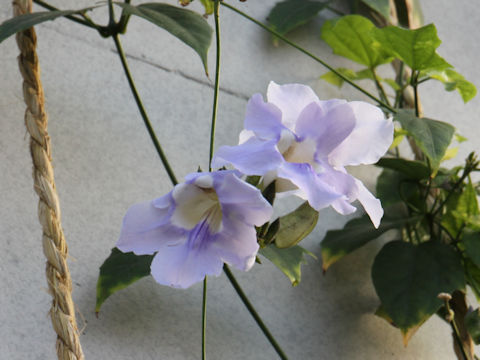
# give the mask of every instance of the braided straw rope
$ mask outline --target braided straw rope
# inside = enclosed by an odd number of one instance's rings
[[[46,274],[49,290],[53,298],[50,313],[53,327],[57,335],[56,347],[59,360],[83,360],[84,358],[80,344],[78,330],[75,317],[75,309],[71,294],[72,287],[70,275],[66,261],[67,255],[67,246],[61,225],[59,201],[54,181],[54,174],[51,161],[50,139],[47,130],[47,115],[45,111],[43,90],[40,79],[40,73],[36,49],[36,33],[32,28],[17,34],[16,40],[21,53],[18,58],[19,66],[23,79],[23,88],[24,100],[27,106],[25,114],[25,123],[30,136],[30,148],[33,164],[33,170],[34,188],[39,197],[38,214],[43,230],[43,250],[47,259],[46,268]],[[32,0],[13,0],[14,16],[30,13],[32,9]]]

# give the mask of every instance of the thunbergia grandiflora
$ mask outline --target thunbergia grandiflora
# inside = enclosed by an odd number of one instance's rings
[[[237,172],[229,170],[208,173],[204,172],[188,174],[186,182],[176,185],[172,191],[165,195],[152,201],[131,206],[125,215],[121,234],[116,246],[123,252],[133,251],[136,255],[155,254],[151,266],[151,274],[158,283],[179,288],[186,288],[204,279],[206,275],[220,275],[224,263],[232,265],[238,269],[246,271],[252,267],[259,247],[255,227],[265,224],[272,215],[272,207],[263,197],[258,189],[240,179]]]
[[[393,122],[389,119],[385,119],[383,112],[378,108],[365,102],[357,101],[349,102],[337,99],[324,101],[319,100],[310,87],[298,84],[278,85],[272,81],[268,87],[266,103],[260,94],[256,94],[249,100],[244,125],[245,129],[240,135],[240,144],[236,146],[223,146],[218,149],[211,165],[216,168],[230,164],[246,175],[262,175],[264,187],[276,179],[276,192],[294,194],[308,201],[312,208],[319,210],[330,205],[341,214],[350,214],[357,209],[350,204],[356,200],[360,202],[377,228],[384,213],[381,204],[367,189],[362,182],[347,173],[345,166],[376,163],[387,151],[393,140]]]

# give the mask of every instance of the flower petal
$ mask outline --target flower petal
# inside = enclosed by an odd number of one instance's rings
[[[240,179],[236,176],[232,174],[226,174],[218,183],[215,187],[215,189],[222,207],[222,211],[224,218],[235,219],[246,223],[244,224],[261,226],[269,220],[273,214],[273,210],[271,206],[258,189]],[[221,175],[221,172],[216,173]]]
[[[276,140],[266,141],[259,140],[255,138],[252,138],[244,143],[236,146],[223,146],[218,149],[212,161],[212,167],[217,168],[230,164],[243,173],[247,175],[262,175],[271,170],[275,169],[283,162],[283,158],[276,148]]]
[[[290,129],[294,129],[296,121],[302,110],[310,103],[319,101],[319,99],[310,87],[299,84],[295,84],[279,85],[272,81],[268,86],[267,95],[268,102],[277,106],[282,111],[282,123]]]
[[[356,212],[357,208],[350,204],[348,200],[340,198],[340,199],[334,201],[331,205],[334,209],[334,210],[343,215],[347,215]]]
[[[246,130],[250,130],[254,132],[256,136],[264,140],[278,139],[282,130],[286,127],[281,123],[282,113],[274,104],[264,102],[262,96],[259,94],[255,94],[250,99],[247,104],[246,114],[244,122],[244,126]]]
[[[331,186],[334,191],[345,196],[345,197],[349,199],[354,199],[350,201],[352,202],[356,199],[358,194],[358,190],[355,178],[349,174],[347,172],[344,168],[340,168],[336,169],[331,166],[325,162],[321,162],[321,166],[323,170],[321,174],[318,174],[321,180]]]
[[[357,198],[362,205],[366,212],[369,216],[376,229],[379,225],[384,213],[380,200],[374,197],[373,195],[365,186],[359,179],[355,179],[358,189],[358,198]]]
[[[315,139],[317,143],[316,156],[319,158],[325,158],[334,149],[343,142],[355,127],[356,122],[354,113],[350,106],[346,103],[331,107],[327,110],[318,103],[311,103],[303,110],[298,119],[295,130],[296,134],[302,138],[311,138]]]
[[[310,205],[317,211],[328,206],[336,199],[337,199],[343,195],[336,192],[327,184],[320,179],[309,164],[303,163],[284,163],[278,170],[278,177],[289,180],[299,188],[304,194]]]
[[[355,115],[356,121],[355,127],[349,136],[337,147],[329,154],[329,162],[335,166],[341,166],[365,164],[371,164],[375,163],[386,153],[393,140],[393,122],[389,119],[385,119],[383,112],[377,107],[364,102],[357,101],[348,103]]]
[[[323,181],[329,185],[338,193],[343,195],[341,198],[337,199],[331,204],[334,209],[341,214],[344,215],[350,214],[358,210],[353,206],[350,203],[357,199],[358,193],[358,189],[355,178],[347,173],[345,169],[335,169],[324,162],[322,163],[323,172],[318,175],[321,179]]]
[[[243,271],[248,271],[254,264],[256,255],[259,248],[257,241],[257,235],[253,226],[249,226],[242,222],[230,217],[226,217],[224,223],[224,230],[212,244],[223,261]]]
[[[167,209],[159,209],[153,206],[152,202],[146,202],[132,205],[128,210],[124,218],[120,236],[116,245],[121,251],[126,252],[133,251],[136,255],[152,254],[163,246],[184,240],[184,233],[180,230],[167,225],[169,218]]]
[[[211,275],[220,276],[223,266],[223,262],[215,251],[211,251],[211,249],[205,248],[198,251],[192,251],[187,243],[176,246],[164,247],[155,256],[151,265],[151,274],[157,282],[163,285],[171,286],[177,288],[187,288],[195,283],[203,280],[206,275]]]

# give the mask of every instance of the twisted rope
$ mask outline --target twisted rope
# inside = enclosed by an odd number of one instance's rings
[[[46,268],[46,274],[49,290],[53,298],[50,314],[54,330],[57,334],[56,349],[59,360],[83,360],[84,358],[80,344],[78,330],[75,317],[75,309],[71,294],[72,287],[70,275],[66,261],[67,255],[67,246],[61,224],[60,206],[54,180],[54,173],[51,162],[50,139],[47,130],[47,116],[44,104],[44,94],[40,79],[40,72],[36,50],[36,34],[33,28],[16,34],[16,38],[20,53],[18,59],[20,71],[23,78],[23,95],[27,108],[25,114],[25,124],[30,136],[30,150],[33,163],[33,169],[34,189],[39,197],[38,212],[39,220],[43,230],[43,250],[47,259]],[[32,9],[32,0],[13,0],[14,16],[30,13]]]

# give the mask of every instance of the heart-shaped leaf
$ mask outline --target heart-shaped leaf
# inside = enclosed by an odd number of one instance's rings
[[[274,245],[269,245],[259,250],[259,253],[269,260],[290,279],[292,286],[296,286],[301,280],[301,265],[308,263],[304,257],[306,254],[316,258],[314,254],[297,245],[289,248],[283,249],[278,248]]]
[[[416,143],[423,152],[429,159],[434,170],[438,169],[439,165],[445,154],[449,145],[450,145],[455,129],[452,125],[441,121],[425,118],[417,118],[413,112],[409,110],[398,110],[398,111],[394,118],[401,123],[402,128],[408,132],[414,139]]]
[[[414,30],[403,29],[396,26],[390,26],[379,29],[375,29],[373,36],[378,42],[376,46],[386,51],[403,61],[415,71],[426,70],[441,70],[453,67],[435,52],[441,42],[437,35],[436,27],[432,24],[428,25]]]
[[[374,165],[384,168],[394,170],[401,173],[410,179],[417,180],[427,179],[430,174],[427,166],[423,162],[410,160],[401,158],[382,158]]]
[[[371,21],[364,17],[357,15],[347,15],[335,21],[330,20],[325,22],[322,28],[321,38],[332,48],[334,53],[348,58],[354,61],[367,66],[369,68],[373,68],[381,64],[391,61],[391,55],[387,55],[380,47],[374,45],[376,39],[372,36],[373,30],[377,28]]]
[[[414,181],[413,181],[405,175],[396,171],[388,169],[384,169],[377,179],[376,192],[376,196],[381,200],[382,206],[386,207],[400,202],[404,200],[408,200],[415,195],[419,195],[418,184]]]
[[[442,301],[436,297],[440,292],[451,293],[456,290],[465,289],[465,279],[460,255],[450,246],[434,241],[430,241],[416,245],[401,241],[393,241],[386,244],[376,256],[372,269],[372,278],[377,294],[382,302],[382,307],[395,324],[405,334],[412,328],[423,322],[442,306]]]
[[[100,272],[97,284],[96,311],[98,313],[102,305],[107,298],[114,293],[130,285],[140,279],[150,274],[150,266],[154,255],[136,255],[132,252],[124,253],[117,248],[113,248],[110,255],[105,261],[100,268]]]
[[[466,255],[470,258],[477,267],[480,267],[480,232],[466,232],[463,237],[462,241],[465,247],[465,251]]]
[[[431,78],[439,81],[443,83],[446,91],[452,91],[457,90],[466,104],[469,101],[474,98],[477,92],[475,85],[468,81],[459,73],[452,69],[446,69],[442,71],[435,71],[425,72],[425,75]]]
[[[377,230],[372,224],[370,218],[366,215],[349,221],[342,230],[332,230],[328,231],[325,237],[322,241],[321,246],[322,266],[325,271],[334,263],[346,255],[373,240],[377,238],[388,230],[402,228],[406,224],[418,221],[420,217],[407,217],[403,206],[393,206],[385,210],[385,214]]]
[[[306,23],[315,17],[322,10],[328,5],[330,1],[323,2],[306,0],[285,0],[287,1],[278,2],[271,11],[267,18],[271,28],[275,30],[282,35],[283,35]]]

